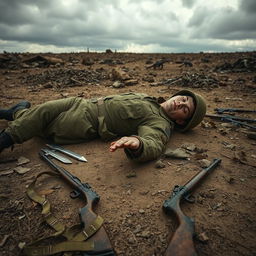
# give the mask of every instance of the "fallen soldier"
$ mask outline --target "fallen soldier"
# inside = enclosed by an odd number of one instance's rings
[[[53,143],[60,144],[70,144],[79,143],[94,139],[99,137],[106,141],[114,140],[110,145],[109,151],[113,152],[120,148],[124,148],[127,157],[134,160],[142,162],[158,158],[163,152],[174,128],[182,132],[192,129],[200,123],[204,117],[206,112],[206,107],[205,100],[199,95],[188,90],[183,90],[178,92],[167,100],[162,102],[155,98],[145,94],[135,93],[127,93],[91,99],[86,99],[75,97],[50,101],[44,103],[33,107],[28,101],[24,101],[8,109],[0,109],[0,119],[5,119],[9,121],[8,126],[0,135],[0,152],[4,149],[10,147],[16,143],[22,143],[36,136],[42,137]]]

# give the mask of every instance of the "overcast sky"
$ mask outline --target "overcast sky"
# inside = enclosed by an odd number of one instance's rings
[[[256,0],[0,0],[0,52],[66,52],[95,51],[103,51],[110,49],[123,52],[154,53],[198,52],[202,51],[213,52],[247,51],[256,50]]]

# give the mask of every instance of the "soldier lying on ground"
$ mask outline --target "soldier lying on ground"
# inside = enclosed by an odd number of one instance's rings
[[[11,121],[8,126],[0,135],[0,152],[16,143],[22,143],[30,139],[35,136],[39,136],[44,138],[51,142],[59,144],[66,144],[79,143],[99,137],[104,140],[112,140],[115,138],[120,138],[110,144],[110,151],[113,152],[119,148],[124,148],[126,155],[131,159],[142,162],[155,159],[161,155],[170,137],[172,131],[175,127],[182,132],[189,130],[199,124],[202,120],[206,112],[206,105],[204,99],[199,95],[187,90],[181,90],[166,101],[154,98],[144,94],[132,93],[127,93],[95,99],[86,99],[75,97],[50,101],[34,107],[30,107],[30,103],[26,101],[21,102],[9,109],[0,109],[0,119],[5,119]]]

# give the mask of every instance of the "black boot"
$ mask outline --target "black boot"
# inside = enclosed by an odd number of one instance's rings
[[[19,110],[27,108],[30,108],[31,105],[30,102],[26,101],[21,101],[21,102],[14,106],[9,109],[0,109],[0,119],[4,119],[9,121],[13,121],[14,120],[13,117],[14,113]]]
[[[3,131],[0,134],[0,152],[4,149],[9,147],[13,145],[14,143],[10,135],[7,133]]]

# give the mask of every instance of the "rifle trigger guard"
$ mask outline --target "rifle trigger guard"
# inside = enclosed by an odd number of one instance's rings
[[[174,195],[178,193],[179,191],[180,193],[180,191],[182,188],[183,187],[179,185],[175,185],[172,192],[173,192]]]
[[[73,199],[78,198],[81,194],[79,191],[75,190],[74,190],[70,192],[70,197]]]
[[[192,194],[188,193],[190,194],[184,195],[184,199],[188,202],[191,203],[195,203],[195,198]]]

